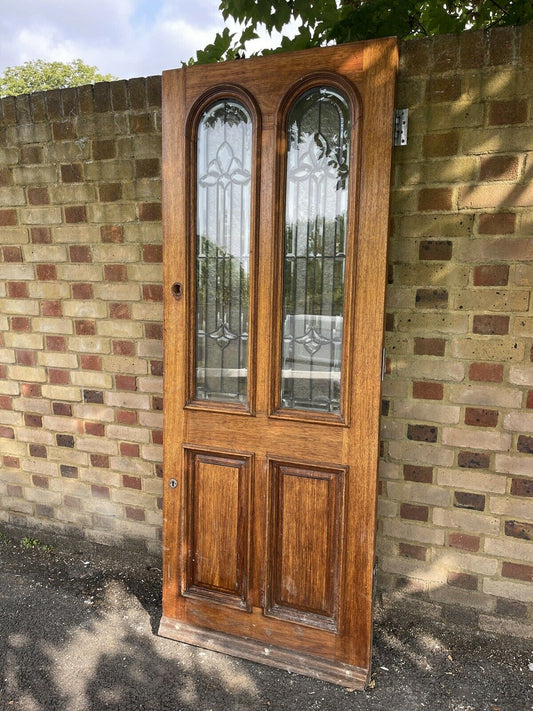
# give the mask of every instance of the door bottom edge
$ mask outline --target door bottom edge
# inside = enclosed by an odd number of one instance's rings
[[[335,662],[296,651],[292,652],[273,645],[269,645],[253,639],[239,637],[191,625],[163,616],[158,629],[158,635],[173,640],[269,666],[357,690],[363,690],[368,682],[370,670],[365,668],[339,662]]]

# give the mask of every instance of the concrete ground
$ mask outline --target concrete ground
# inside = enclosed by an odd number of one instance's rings
[[[50,551],[32,533],[15,532],[0,528],[0,710],[27,711],[99,711],[105,709],[120,711],[309,711],[314,710],[341,711],[533,711],[533,651],[531,643],[503,637],[492,637],[448,623],[422,618],[397,606],[377,606],[371,689],[353,692],[327,683],[210,652],[156,636],[160,616],[161,574],[158,559],[81,542],[56,539]]]

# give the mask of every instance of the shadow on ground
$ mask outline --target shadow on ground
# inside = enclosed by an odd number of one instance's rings
[[[74,543],[68,550],[57,546],[50,552],[38,547],[23,549],[17,540],[0,538],[0,709],[26,711],[98,711],[109,708],[119,711],[247,711],[255,709],[292,710],[416,711],[420,709],[459,711],[531,711],[533,707],[533,650],[526,642],[477,634],[453,624],[419,618],[415,612],[396,606],[376,608],[372,688],[356,693],[327,683],[177,643],[154,635],[159,622],[161,585],[158,561],[137,554]]]

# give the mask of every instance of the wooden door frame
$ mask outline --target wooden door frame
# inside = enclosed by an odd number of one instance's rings
[[[239,76],[255,72],[266,59],[280,68],[288,61],[306,71],[311,52],[338,53],[358,74],[357,84],[364,99],[358,146],[359,194],[350,196],[357,243],[357,264],[347,308],[352,310],[353,335],[343,350],[351,355],[351,369],[347,376],[350,392],[345,399],[341,462],[349,462],[350,474],[345,483],[344,499],[357,503],[357,516],[353,509],[346,512],[345,551],[357,551],[357,565],[341,562],[345,577],[343,594],[354,614],[345,623],[347,634],[339,644],[348,663],[334,662],[304,654],[298,656],[279,647],[265,652],[257,641],[225,635],[212,629],[199,630],[176,618],[177,601],[182,592],[175,570],[183,570],[183,552],[177,544],[176,530],[184,528],[184,514],[182,505],[184,446],[189,445],[184,427],[185,408],[190,408],[190,376],[180,366],[191,353],[186,319],[194,302],[188,287],[191,278],[186,266],[190,261],[183,230],[189,235],[191,212],[185,205],[188,183],[182,169],[190,155],[190,135],[184,131],[192,107],[179,102],[179,96],[186,96],[187,82],[195,82],[206,69],[200,66],[164,72],[163,81],[164,336],[165,392],[164,409],[164,506],[163,615],[159,632],[165,636],[354,687],[364,687],[370,672],[374,554],[375,547],[382,357],[388,217],[395,80],[398,52],[395,38],[358,43],[209,66],[214,83],[239,85]],[[261,186],[261,199],[256,217],[263,227],[258,246],[261,254],[263,240],[274,231],[278,218],[280,167]],[[279,343],[271,350],[269,372],[257,372],[259,396],[253,406],[271,418],[303,420],[298,416],[275,412],[276,395],[269,379],[279,353]],[[264,124],[258,147],[260,154],[279,151],[279,126]],[[279,273],[279,264],[256,263],[258,279],[272,284]],[[257,320],[261,327],[273,330],[275,317],[264,302],[257,309]],[[177,479],[177,489],[170,489],[170,479]],[[256,589],[262,586],[262,580],[251,580]],[[267,539],[258,543],[259,548],[267,546]],[[178,281],[185,289],[172,289]],[[175,107],[172,116],[165,106]],[[184,445],[176,447],[176,437]],[[191,408],[203,409],[196,402]],[[353,347],[364,342],[364,348]]]

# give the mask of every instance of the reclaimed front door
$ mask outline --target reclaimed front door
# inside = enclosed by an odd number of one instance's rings
[[[394,92],[397,57],[396,40],[387,39],[170,71],[163,74],[163,138],[165,319],[164,458],[164,554],[162,635],[353,687],[363,687],[369,674],[387,228]]]

